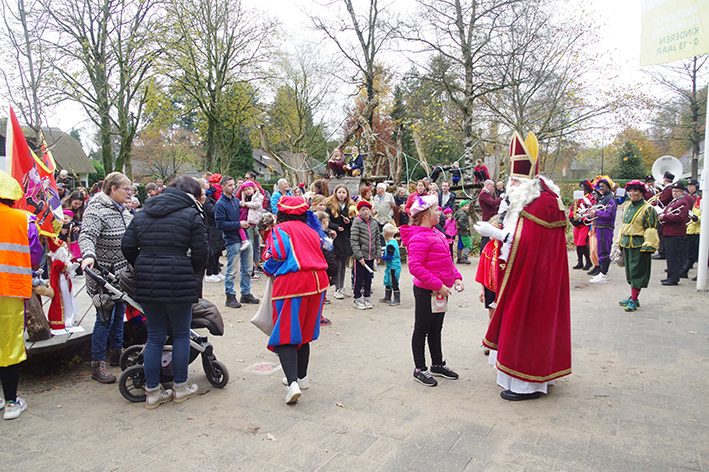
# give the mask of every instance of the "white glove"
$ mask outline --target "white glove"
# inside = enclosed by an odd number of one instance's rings
[[[497,213],[500,214],[501,214],[505,213],[508,209],[509,207],[509,203],[506,201],[508,200],[503,199],[501,202]]]
[[[474,226],[474,228],[480,235],[488,237],[499,240],[504,242],[509,234],[509,232],[495,227],[487,222],[477,222]]]

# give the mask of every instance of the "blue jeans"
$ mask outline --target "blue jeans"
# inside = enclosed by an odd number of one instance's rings
[[[234,281],[236,277],[237,269],[237,255],[240,260],[239,262],[241,271],[240,284],[240,290],[242,295],[247,295],[251,293],[251,273],[253,266],[252,246],[242,252],[240,249],[241,243],[228,244],[226,248],[227,266],[225,281],[225,290],[226,294],[236,295],[234,288]]]
[[[161,368],[161,360],[169,326],[171,327],[173,342],[172,360],[174,376],[174,383],[183,383],[187,381],[190,350],[190,327],[192,316],[192,303],[181,303],[168,305],[160,304],[143,304],[144,312],[148,325],[148,336],[144,356],[144,368],[147,388],[151,389],[158,386]]]
[[[123,320],[126,306],[125,302],[115,302],[113,310],[113,316],[110,324],[108,328],[104,327],[98,317],[97,313],[92,336],[92,360],[96,362],[104,360],[106,356],[107,344],[109,341],[111,349],[115,350],[123,348],[123,329],[124,325]]]

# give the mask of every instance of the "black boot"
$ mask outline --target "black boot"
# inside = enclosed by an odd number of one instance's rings
[[[584,246],[582,246],[583,252],[583,254],[586,260],[586,264],[584,265],[583,270],[587,271],[591,269],[593,265],[590,258],[590,250],[588,245]]]
[[[397,291],[393,291],[393,299],[389,305],[392,306],[396,306],[401,304],[400,297],[400,292],[398,289]]]
[[[380,302],[385,303],[391,303],[392,289],[388,288],[385,288],[385,295],[383,298],[379,299]]]
[[[599,266],[595,266],[593,269],[587,272],[588,275],[594,276],[600,273],[601,271],[601,267]]]
[[[225,305],[230,308],[240,308],[241,304],[236,299],[236,295],[227,293],[226,296],[226,301]]]
[[[582,247],[577,246],[576,250],[577,254],[577,264],[572,268],[575,269],[582,269],[583,267],[583,252]]]

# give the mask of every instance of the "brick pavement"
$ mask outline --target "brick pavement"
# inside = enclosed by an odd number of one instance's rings
[[[480,287],[474,282],[475,265],[461,268],[467,291],[452,298],[443,333],[444,353],[450,366],[461,374],[458,381],[441,380],[437,388],[426,388],[413,381],[410,339],[413,323],[411,279],[404,267],[402,284],[403,306],[391,307],[375,303],[375,310],[361,311],[351,309],[351,299],[335,300],[324,311],[333,322],[313,345],[309,375],[311,386],[296,405],[285,405],[280,369],[267,374],[254,368],[258,363],[277,364],[277,357],[265,349],[266,338],[248,322],[257,308],[223,309],[227,332],[223,338],[211,337],[217,357],[230,368],[231,380],[226,389],[216,389],[180,405],[169,403],[151,412],[122,398],[115,385],[105,386],[89,379],[87,364],[54,378],[23,377],[20,390],[30,407],[17,421],[0,421],[0,463],[3,471],[63,470],[94,471],[352,470],[393,471],[455,470],[664,471],[709,470],[708,405],[709,344],[708,297],[684,279],[679,287],[659,286],[664,261],[654,261],[651,287],[641,293],[641,308],[631,315],[616,304],[629,293],[620,267],[610,267],[611,284],[591,286],[585,273],[572,270],[573,374],[558,381],[541,400],[513,403],[501,400],[493,371],[479,346],[486,324],[486,312],[477,299]],[[223,285],[206,283],[207,297],[223,306]],[[192,380],[208,387],[199,361],[190,365]],[[375,280],[375,298],[382,295],[380,271]],[[259,296],[265,283],[254,282],[254,295]]]

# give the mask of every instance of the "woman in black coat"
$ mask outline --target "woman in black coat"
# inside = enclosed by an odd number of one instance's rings
[[[344,289],[344,280],[346,269],[347,260],[352,256],[353,252],[350,243],[350,228],[352,223],[349,217],[350,207],[352,204],[349,193],[346,187],[342,185],[338,185],[332,195],[326,200],[326,211],[330,219],[329,228],[335,231],[337,235],[333,242],[333,250],[335,258],[337,262],[337,275],[335,278],[335,285],[336,289],[334,295],[335,299],[343,299],[346,295]]]
[[[220,274],[220,258],[226,246],[221,230],[217,228],[215,220],[215,209],[216,201],[214,197],[216,190],[212,185],[206,193],[206,199],[204,203],[204,212],[206,217],[209,240],[209,254],[207,260],[205,281],[210,282],[220,282],[224,280],[224,276]]]
[[[164,390],[159,383],[162,353],[170,324],[173,338],[174,402],[179,403],[198,394],[198,387],[188,381],[188,371],[190,344],[189,333],[192,315],[192,305],[198,301],[197,276],[204,268],[208,252],[206,230],[199,201],[202,191],[198,182],[191,177],[181,176],[171,183],[158,195],[147,200],[143,210],[138,212],[123,236],[121,248],[126,259],[134,268],[134,298],[143,306],[148,325],[148,336],[144,357],[144,365],[146,380],[147,408],[152,409],[173,398],[173,390]]]

